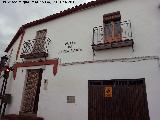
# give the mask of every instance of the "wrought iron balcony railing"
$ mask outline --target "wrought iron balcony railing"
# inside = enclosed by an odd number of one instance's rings
[[[115,48],[131,46],[133,46],[134,43],[132,38],[131,23],[130,21],[122,21],[124,22],[117,21],[116,23],[115,21],[113,25],[113,23],[109,23],[103,27],[103,26],[94,27],[93,30],[93,34],[92,49],[97,51],[100,50]]]
[[[48,57],[48,47],[51,40],[49,38],[45,37],[43,38],[39,38],[31,40],[28,40],[24,42],[21,55],[19,56],[22,58],[28,59],[37,58],[41,58]]]

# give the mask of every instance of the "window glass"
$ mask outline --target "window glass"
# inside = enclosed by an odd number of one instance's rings
[[[112,33],[113,25],[110,23],[106,24],[105,25],[105,33],[106,37],[111,37],[112,35]]]

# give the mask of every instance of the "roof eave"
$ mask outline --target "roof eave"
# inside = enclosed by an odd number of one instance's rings
[[[18,38],[26,28],[27,28],[41,24],[55,19],[65,16],[69,15],[81,10],[88,9],[92,7],[100,5],[106,3],[113,1],[116,1],[114,0],[95,0],[97,1],[92,1],[87,3],[81,4],[78,6],[74,6],[76,7],[69,8],[66,10],[65,10],[62,12],[51,15],[41,19],[28,23],[21,26],[13,38],[10,43],[5,50],[5,52],[8,52],[11,48]]]

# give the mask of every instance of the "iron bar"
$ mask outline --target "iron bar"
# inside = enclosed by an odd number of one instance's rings
[[[45,38],[39,38],[25,41],[23,44],[22,53],[23,55],[26,54],[32,53],[36,47],[37,47],[39,51],[44,52],[48,52],[48,48],[49,44],[51,41],[48,37],[43,37]]]
[[[25,41],[23,45],[22,52],[20,56],[20,57],[25,59],[40,58],[44,58],[48,57],[48,48],[51,41],[51,39],[47,37],[42,37],[44,38],[38,38],[30,40]]]
[[[132,35],[131,24],[130,20],[126,21],[122,21],[124,22],[117,21],[119,22],[115,22],[115,25],[119,26],[117,25],[120,24],[120,27],[122,29],[117,31],[122,33],[120,33],[121,35],[121,41],[128,40],[132,39]],[[97,26],[99,27],[94,27],[93,30],[93,39],[92,43],[93,45],[100,44],[101,44],[105,43],[104,40],[108,33],[107,34],[104,30],[108,28],[103,28],[103,26]],[[113,31],[113,29],[116,29],[111,27],[113,27],[114,26],[110,26]],[[115,35],[110,36],[112,37],[115,37]],[[112,34],[114,34],[113,32]],[[116,38],[112,38],[114,39]]]
[[[6,110],[7,103],[4,103],[2,113],[1,117],[2,115],[2,118],[5,114],[5,110]]]

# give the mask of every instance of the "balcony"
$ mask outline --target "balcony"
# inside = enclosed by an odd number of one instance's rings
[[[21,55],[20,54],[20,58],[28,59],[39,58],[44,58],[48,57],[48,48],[49,44],[51,41],[49,38],[45,37],[43,38],[39,38],[31,40],[28,40],[24,42]]]
[[[130,21],[125,21],[121,22],[119,20],[118,22],[114,22],[114,25],[110,24],[106,24],[108,25],[104,27],[100,26],[96,27],[93,28],[93,34],[92,49],[96,51],[108,49],[117,48],[133,46],[134,43],[132,38],[131,23]]]

